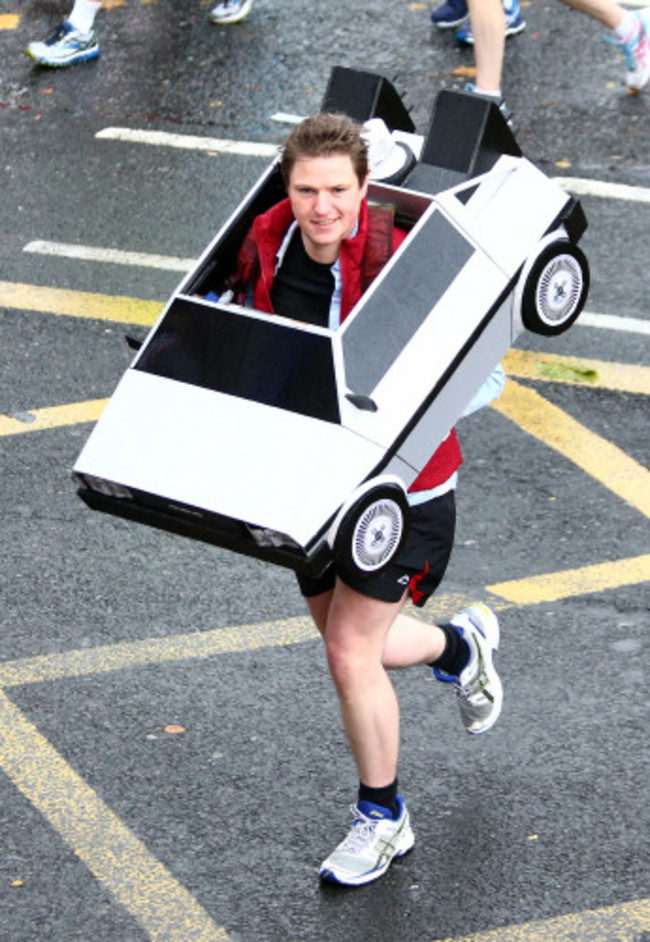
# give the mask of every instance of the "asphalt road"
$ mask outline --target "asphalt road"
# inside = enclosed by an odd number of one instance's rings
[[[276,145],[287,129],[272,116],[317,111],[333,64],[358,65],[398,74],[421,132],[437,89],[461,87],[472,55],[429,29],[427,4],[299,4],[293,0],[259,0],[249,21],[225,31],[206,24],[208,7],[184,0],[114,4],[97,18],[102,54],[97,62],[55,73],[34,68],[19,50],[52,28],[63,7],[46,0],[2,8],[0,15],[0,441],[2,496],[0,679],[0,939],[10,942],[229,939],[245,942],[426,942],[451,939],[481,942],[646,942],[650,935],[650,849],[648,721],[650,570],[648,527],[650,483],[648,297],[650,95],[626,95],[620,62],[596,25],[552,2],[525,5],[528,30],[508,43],[504,87],[525,153],[549,175],[624,187],[582,197],[590,227],[583,241],[594,277],[587,312],[624,320],[586,322],[553,341],[526,336],[510,366],[510,398],[460,426],[464,453],[456,550],[440,594],[423,612],[430,622],[480,598],[498,609],[504,636],[498,663],[507,692],[503,717],[493,731],[478,740],[463,735],[452,695],[416,671],[396,677],[403,717],[401,780],[416,830],[417,848],[376,884],[351,893],[318,886],[317,865],[344,833],[356,785],[323,658],[290,572],[92,513],[77,498],[68,473],[90,429],[76,407],[109,396],[131,356],[123,337],[147,328],[106,312],[117,296],[130,316],[161,306],[181,276],[178,271],[33,253],[24,248],[36,240],[188,259],[197,256],[269,160],[98,137],[109,126]],[[92,316],[70,316],[89,293],[97,297]]]

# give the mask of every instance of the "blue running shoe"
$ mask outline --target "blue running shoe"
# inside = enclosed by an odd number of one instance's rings
[[[469,14],[468,8],[466,0],[443,0],[445,1],[431,12],[431,21],[433,25],[440,29],[454,28],[461,25],[467,18]]]
[[[402,798],[398,795],[399,817],[394,821],[387,809],[363,800],[351,808],[354,818],[353,824],[347,836],[321,865],[320,876],[324,881],[351,886],[358,886],[371,882],[385,873],[393,859],[407,853],[414,845],[414,836],[410,825],[408,812]]]
[[[526,24],[524,20],[517,0],[513,0],[509,4],[504,1],[505,25],[505,36],[510,37],[522,32],[526,28]],[[474,39],[470,22],[467,26],[460,30],[456,34],[456,38],[459,43],[466,45],[474,45]]]
[[[85,34],[76,29],[68,20],[64,19],[55,32],[45,42],[31,42],[24,53],[41,65],[51,67],[62,67],[97,57],[99,53],[99,47],[95,32],[91,30]]]

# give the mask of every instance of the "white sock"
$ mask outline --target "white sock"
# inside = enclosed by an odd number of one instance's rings
[[[91,0],[75,0],[72,12],[67,19],[74,28],[85,34],[91,31],[93,27],[95,17],[101,7],[101,1]]]
[[[620,25],[612,32],[619,42],[625,43],[634,40],[639,30],[639,22],[638,18],[632,10],[625,10]]]
[[[480,86],[475,86],[476,92],[480,93],[484,95],[496,98],[500,100],[502,96],[501,93],[501,89],[493,90],[489,90],[478,87]]]

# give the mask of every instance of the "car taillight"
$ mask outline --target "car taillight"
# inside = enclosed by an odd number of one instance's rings
[[[274,548],[285,547],[300,549],[299,544],[288,535],[274,530],[247,525],[248,530],[259,547],[272,547]]]
[[[91,475],[83,474],[79,476],[84,485],[93,491],[106,496],[123,499],[132,499],[132,493],[127,487],[111,481]]]

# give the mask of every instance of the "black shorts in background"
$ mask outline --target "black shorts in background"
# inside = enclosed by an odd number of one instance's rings
[[[406,542],[397,559],[378,575],[357,579],[338,569],[336,563],[332,563],[320,577],[312,578],[297,573],[301,593],[307,598],[319,595],[332,589],[337,576],[350,587],[367,597],[387,602],[398,602],[407,589],[414,605],[422,607],[441,582],[449,561],[453,545],[456,517],[455,492],[452,488],[448,493],[411,508],[409,530]]]

